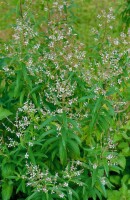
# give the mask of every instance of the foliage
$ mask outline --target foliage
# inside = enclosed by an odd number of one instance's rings
[[[125,23],[125,28],[127,29],[129,27],[130,23],[130,0],[127,0],[124,5],[124,8],[121,14],[122,14],[122,18],[124,25]]]
[[[117,198],[129,198],[129,159],[130,155],[129,142],[130,134],[129,136],[130,123],[129,114],[130,110],[129,105],[129,96],[130,80],[128,39],[129,33],[116,33],[114,10],[111,8],[101,11],[101,15],[97,15],[98,24],[97,29],[93,28],[91,38],[93,42],[90,46],[86,46],[79,42],[78,37],[74,30],[71,19],[73,2],[69,1],[47,1],[38,3],[37,1],[25,0],[27,1],[19,1],[18,8],[18,12],[19,16],[13,29],[13,38],[7,45],[6,43],[1,47],[0,62],[0,130],[0,158],[1,200],[15,199],[40,200],[40,199],[49,200],[66,199],[70,200],[87,199],[112,199],[114,195]],[[40,9],[39,13],[36,9]]]

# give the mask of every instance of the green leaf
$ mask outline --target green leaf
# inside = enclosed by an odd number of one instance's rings
[[[95,192],[100,200],[102,200],[102,196],[100,192],[96,189],[95,188]]]
[[[38,193],[40,192],[34,192],[33,194],[26,198],[26,200],[33,200],[38,198],[38,196],[40,200],[41,198],[41,194]]]
[[[63,120],[63,125],[66,130],[68,129],[67,120],[67,118],[66,113],[64,113],[62,114]]]
[[[103,101],[103,96],[100,96],[97,100],[95,106],[93,110],[93,113],[96,113],[100,108]]]
[[[20,191],[22,191],[24,194],[26,190],[26,184],[25,180],[21,180],[21,181],[18,187],[17,186],[16,194]]]
[[[4,163],[3,161],[1,169],[2,171],[2,177],[4,178],[8,178],[8,176],[10,176],[14,175],[15,168],[14,164],[10,163]]]
[[[126,159],[123,155],[119,155],[119,157],[118,161],[117,161],[120,166],[124,169],[125,169],[126,163]]]
[[[58,152],[58,149],[54,149],[56,150],[53,150],[51,155],[52,161],[53,161]]]
[[[31,147],[30,146],[28,150],[29,156],[29,157],[32,163],[36,165],[36,161],[34,156],[34,152],[33,152]]]
[[[98,170],[96,168],[94,171],[93,169],[92,178],[92,188],[94,186],[97,180],[98,172]]]
[[[88,99],[93,99],[95,96],[95,94],[91,94],[93,95],[85,96],[83,97],[78,100],[78,102],[83,102]]]
[[[10,200],[10,198],[12,194],[13,190],[13,186],[12,182],[8,181],[7,181],[3,183],[2,186],[2,200]]]
[[[46,120],[41,124],[39,129],[41,129],[51,122],[57,117],[53,116],[51,117]]]
[[[80,137],[77,136],[79,135],[77,135],[72,132],[72,134],[70,131],[69,136],[69,138],[75,140],[79,146],[80,144],[81,146],[81,141]]]
[[[20,106],[22,106],[25,94],[25,90],[23,90],[20,94]]]
[[[71,188],[70,189],[70,190],[75,198],[74,199],[76,198],[77,200],[81,200],[80,199],[76,191]]]
[[[20,89],[20,88],[22,84],[23,83],[21,79],[22,75],[22,72],[21,71],[17,71],[17,73],[16,84],[14,85],[16,85],[14,89],[14,97],[17,97],[19,95]]]
[[[59,152],[60,160],[62,165],[64,165],[66,163],[67,157],[67,153],[66,149],[63,144],[62,142],[60,143]]]
[[[42,85],[39,85],[35,87],[31,90],[30,94],[34,93],[40,89],[41,89]]]
[[[1,120],[13,114],[8,110],[1,107],[0,110],[0,120]]]
[[[92,111],[92,120],[90,124],[90,128],[91,132],[98,119],[99,113],[99,109],[101,108],[103,100],[103,98],[101,95],[97,100],[95,105]]]
[[[57,142],[57,146],[58,145],[58,141],[59,142],[57,137],[52,137],[54,138],[47,139],[42,146],[42,149],[46,148],[50,145],[55,142]]]
[[[98,182],[102,193],[106,198],[107,195],[105,187],[100,181],[100,179]]]
[[[49,135],[56,132],[55,131],[54,129],[50,129],[52,130],[48,130],[47,132],[41,133],[43,134],[39,137],[38,141],[39,141]]]
[[[75,158],[79,158],[80,154],[80,150],[78,144],[73,140],[68,140],[67,142],[67,146],[68,150],[73,156]]]

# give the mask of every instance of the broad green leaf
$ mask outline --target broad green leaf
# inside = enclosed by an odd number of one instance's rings
[[[126,158],[122,155],[121,155],[117,158],[119,158],[118,161],[117,161],[120,166],[124,169],[125,169],[126,163]]]
[[[14,164],[10,163],[2,163],[2,168],[1,166],[2,174],[3,179],[4,178],[8,178],[8,176],[10,176],[14,175],[15,169],[15,168]]]
[[[8,181],[7,181],[3,183],[2,186],[2,200],[10,200],[13,190],[13,186],[12,182]]]
[[[11,115],[13,114],[8,110],[1,107],[0,108],[0,120],[1,120]]]

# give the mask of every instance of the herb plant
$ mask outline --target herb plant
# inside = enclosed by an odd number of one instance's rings
[[[129,184],[128,163],[130,154],[129,151],[129,96],[130,80],[128,38],[130,33],[116,33],[115,26],[116,22],[113,8],[103,11],[96,17],[100,20],[97,30],[92,28],[92,45],[87,47],[80,42],[71,22],[71,11],[73,2],[65,0],[47,1],[38,3],[30,0],[21,1],[18,5],[19,18],[16,21],[13,31],[12,39],[9,44],[5,44],[1,47],[0,62],[0,126],[0,175],[1,185],[0,187],[2,200],[16,199],[37,200],[51,200],[64,199],[68,200],[105,199],[112,199],[114,193],[119,200],[119,196],[129,198],[130,191],[127,186]],[[120,174],[123,174],[122,185],[118,193],[116,187],[120,178]],[[38,14],[36,8],[40,10]]]

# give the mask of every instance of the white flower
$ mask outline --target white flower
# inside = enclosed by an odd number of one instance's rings
[[[104,185],[106,185],[106,178],[104,177],[101,178],[101,183]]]
[[[118,84],[121,84],[122,80],[121,82],[121,79],[118,79]]]
[[[96,163],[94,164],[93,165],[93,169],[96,169],[98,165]]]
[[[32,144],[34,143],[30,142],[27,144],[32,147],[34,145]]]
[[[68,183],[66,181],[64,184],[64,187],[68,187]]]
[[[119,45],[119,40],[117,39],[115,39],[114,42],[115,45]]]
[[[60,198],[64,198],[64,194],[62,192],[59,196]]]
[[[49,191],[44,187],[42,190],[46,193]]]
[[[27,152],[25,155],[26,160],[27,158],[28,160],[29,155]]]

